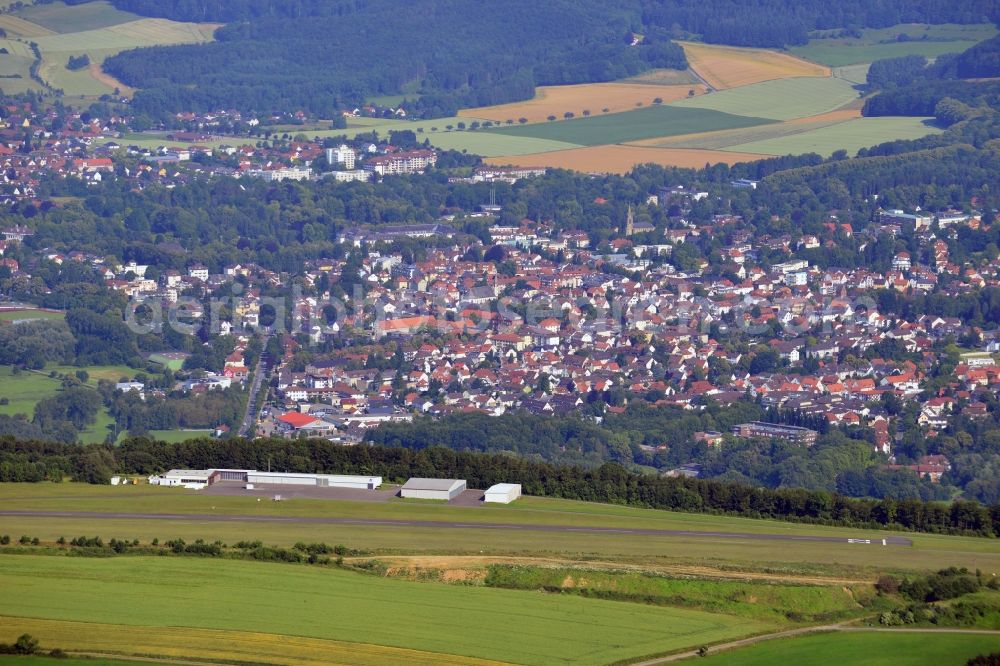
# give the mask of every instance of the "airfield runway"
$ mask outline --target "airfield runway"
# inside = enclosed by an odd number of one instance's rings
[[[87,519],[144,520],[310,524],[333,524],[384,527],[409,527],[435,529],[478,529],[565,532],[689,538],[844,543],[872,545],[913,546],[909,538],[895,536],[867,538],[758,533],[646,529],[638,528],[607,528],[582,526],[507,524],[495,523],[365,519],[281,516],[152,513],[46,511],[0,511],[0,517],[73,518]]]

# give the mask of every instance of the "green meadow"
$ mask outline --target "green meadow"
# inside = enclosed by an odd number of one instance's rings
[[[587,146],[611,144],[652,138],[760,125],[774,121],[760,117],[750,117],[713,110],[689,108],[676,105],[657,105],[626,112],[566,120],[500,128],[489,128],[487,132],[502,136],[527,137],[567,142]]]
[[[862,30],[860,38],[827,38],[811,39],[807,45],[789,48],[791,53],[802,58],[834,67],[872,62],[879,59],[912,55],[922,55],[931,59],[947,53],[959,53],[984,40],[997,34],[997,29],[991,24],[958,25],[954,24],[931,25],[919,24],[901,24],[887,28]]]
[[[91,558],[18,555],[0,557],[0,615],[129,626],[141,634],[143,627],[190,627],[339,640],[526,664],[603,664],[767,631],[766,624],[719,614],[560,595],[548,595],[489,588],[408,582],[311,567],[242,561],[162,557]]]
[[[850,82],[836,77],[797,77],[795,78],[779,79],[711,93],[675,102],[670,106],[688,109],[699,109],[776,120],[787,120],[817,115],[838,109],[857,99],[859,95]]]
[[[775,155],[813,153],[827,156],[842,149],[853,155],[860,149],[894,140],[917,139],[930,134],[941,133],[941,129],[931,124],[934,118],[902,117],[863,117],[790,135],[726,146],[724,150]]]
[[[887,632],[833,632],[788,639],[767,641],[745,648],[713,654],[696,662],[701,666],[771,666],[775,664],[808,664],[812,666],[840,666],[844,664],[855,666],[962,666],[975,655],[1000,651],[1000,635],[949,634],[928,632],[922,633],[895,633]]]

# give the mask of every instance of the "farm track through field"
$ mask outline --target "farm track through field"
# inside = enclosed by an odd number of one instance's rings
[[[72,518],[88,519],[124,519],[181,521],[335,524],[368,526],[467,529],[512,530],[606,534],[692,538],[838,543],[842,544],[912,546],[912,541],[906,537],[891,536],[884,538],[853,538],[828,536],[706,531],[672,530],[636,528],[611,528],[556,525],[540,525],[438,521],[358,519],[350,518],[304,517],[244,515],[145,513],[112,512],[32,511],[0,511],[0,517]]]

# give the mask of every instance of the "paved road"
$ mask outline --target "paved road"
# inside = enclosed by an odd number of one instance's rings
[[[360,519],[324,517],[153,513],[46,511],[0,511],[0,517],[74,518],[85,519],[122,519],[225,522],[249,522],[356,525],[370,526],[411,527],[437,529],[448,528],[567,532],[696,538],[778,541],[816,542],[867,545],[912,546],[912,541],[908,538],[891,536],[884,539],[872,537],[865,539],[825,536],[755,533],[647,529],[637,528],[611,528],[584,526],[509,524],[468,522]]]
[[[265,333],[262,340],[261,354],[258,357],[248,398],[245,414],[242,422],[238,431],[238,435],[242,437],[252,436],[258,412],[258,406],[256,405],[257,395],[265,375],[263,359],[265,350],[270,337],[270,333]]]

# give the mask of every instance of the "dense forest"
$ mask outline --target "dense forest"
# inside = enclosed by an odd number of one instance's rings
[[[915,500],[854,500],[832,493],[790,489],[769,490],[713,481],[632,474],[615,462],[592,469],[555,465],[506,454],[492,455],[454,451],[439,447],[417,450],[371,446],[344,447],[324,440],[236,439],[224,441],[196,440],[174,445],[142,438],[125,440],[120,446],[97,445],[77,446],[0,437],[0,481],[36,482],[71,477],[80,481],[105,484],[113,473],[150,474],[173,468],[224,468],[263,469],[267,467],[294,472],[322,472],[354,474],[376,474],[400,482],[411,476],[465,478],[471,488],[485,488],[500,482],[521,483],[525,494],[695,512],[704,512],[861,527],[884,527],[919,531],[993,536],[1000,533],[1000,504],[988,507],[972,502],[932,503]]]
[[[936,116],[938,121],[947,126],[974,117],[980,107],[996,108],[1000,99],[1000,83],[993,81],[971,83],[965,79],[992,79],[1000,76],[1000,35],[978,44],[959,54],[941,55],[932,62],[922,56],[912,55],[878,60],[872,63],[867,75],[868,87],[882,92],[866,100],[863,112],[866,116],[902,115],[907,116]]]
[[[103,68],[124,82],[143,89],[133,100],[134,111],[156,117],[168,111],[233,108],[256,113],[303,110],[328,118],[373,96],[407,94],[407,111],[430,116],[453,115],[458,109],[531,98],[537,85],[606,81],[633,75],[653,67],[686,68],[684,52],[663,35],[652,32],[638,44],[632,45],[633,11],[615,9],[594,0],[536,3],[525,0],[509,0],[502,11],[485,12],[476,0],[421,0],[409,3],[405,12],[392,0],[371,0],[363,3],[287,3],[293,7],[310,5],[309,20],[287,15],[284,9],[255,15],[253,20],[234,22],[218,30],[213,44],[144,48],[107,59]],[[169,2],[148,10],[157,15],[190,16],[187,11],[169,12]],[[218,16],[232,16],[227,6]],[[172,3],[183,8],[193,3]]]
[[[857,0],[795,2],[768,0],[747,5],[729,0],[632,0],[612,6],[592,0],[533,3],[526,0],[504,0],[485,12],[475,0],[415,0],[403,11],[391,0],[294,1],[258,0],[114,0],[117,7],[144,15],[180,20],[225,22],[214,43],[144,48],[125,52],[105,60],[104,69],[125,83],[143,89],[135,96],[134,109],[155,118],[174,111],[234,108],[255,113],[304,110],[328,118],[373,96],[405,95],[407,111],[426,116],[452,116],[457,109],[531,98],[535,86],[613,80],[654,68],[686,68],[684,53],[671,39],[696,37],[712,43],[776,47],[805,43],[811,30],[835,28],[853,30],[912,22],[978,23],[995,13],[997,0],[962,0],[952,3],[887,0],[874,4]]]

